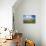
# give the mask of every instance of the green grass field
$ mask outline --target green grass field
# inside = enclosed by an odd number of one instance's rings
[[[35,20],[30,19],[28,20],[23,20],[24,23],[35,23]]]

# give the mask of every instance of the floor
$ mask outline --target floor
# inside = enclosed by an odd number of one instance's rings
[[[18,46],[19,45],[23,46],[22,42],[21,41],[22,41],[22,37],[19,36],[20,34],[16,36],[12,37],[13,39],[10,40],[2,39],[2,38],[0,39],[0,46],[16,46],[16,45]],[[20,43],[18,44],[18,42]],[[4,41],[6,41],[4,42]],[[17,41],[19,41],[17,42]],[[2,43],[3,42],[3,43]],[[17,43],[16,42],[17,42]]]
[[[15,41],[15,39],[11,40],[6,40],[6,42],[2,43],[0,46],[16,46]]]

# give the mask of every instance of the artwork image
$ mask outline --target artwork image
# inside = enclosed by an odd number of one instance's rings
[[[23,23],[35,23],[36,21],[36,16],[34,15],[24,15],[23,18]]]

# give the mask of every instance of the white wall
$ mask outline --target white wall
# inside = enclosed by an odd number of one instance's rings
[[[15,0],[0,0],[0,27],[6,27],[10,29],[12,28],[12,8],[13,4],[17,1]]]
[[[12,8],[13,4],[17,1],[15,0],[0,0],[0,26],[11,28],[12,28]],[[42,19],[42,32],[41,30],[42,36],[41,34],[42,38],[42,43],[43,45],[41,46],[46,46],[46,0],[42,0],[42,17],[41,15]],[[23,29],[23,25],[21,30],[21,31],[26,32],[24,30],[26,29]],[[27,28],[29,27],[28,23],[27,25],[23,24],[24,25],[28,27]],[[20,25],[22,25],[22,20],[21,23]],[[34,31],[30,31],[33,33]],[[27,30],[29,31],[29,29]],[[33,0],[33,2],[34,2],[34,1]],[[39,3],[38,2],[38,4],[39,4]],[[18,21],[18,20],[17,19],[17,21]],[[30,24],[30,26],[31,26],[31,25]],[[20,27],[21,29],[21,26]],[[18,30],[18,29],[17,28],[17,30]],[[19,28],[19,30],[20,30],[20,29]],[[39,32],[39,31],[38,30],[38,32]],[[28,32],[28,33],[29,33],[30,32]],[[35,34],[36,33],[34,33],[34,34]],[[32,37],[32,36],[31,35],[31,37]]]
[[[44,22],[46,22],[46,21],[44,21],[45,20],[45,17],[44,17],[45,15],[44,15],[45,13],[44,12],[45,12],[45,9],[44,9],[45,6],[44,6],[45,4],[44,3],[46,2],[44,0],[41,1],[41,0],[23,0],[22,3],[20,3],[19,4],[17,3],[13,6],[14,19],[15,19],[15,22],[14,23],[15,23],[15,29],[17,29],[18,30],[18,32],[22,32],[24,34],[24,37],[27,37],[28,39],[31,39],[34,40],[36,42],[36,46],[41,46],[41,43],[44,43],[42,45],[45,46],[46,44],[45,44],[46,43],[45,40],[43,40],[45,38],[45,35],[46,33],[45,33],[45,23]],[[35,24],[23,24],[23,15],[31,15],[33,14],[36,15],[36,23]],[[17,4],[17,7],[16,7],[16,4]],[[29,34],[27,35],[27,34]],[[43,37],[44,36],[44,38]],[[18,2],[19,2],[19,1]],[[45,34],[44,33],[45,33]],[[43,38],[43,39],[42,38]],[[43,41],[44,41],[44,42]],[[45,43],[44,42],[45,42]]]
[[[42,46],[46,46],[46,0],[42,0],[42,11],[41,9],[42,13],[42,32],[41,30],[42,36],[41,34],[42,38]]]

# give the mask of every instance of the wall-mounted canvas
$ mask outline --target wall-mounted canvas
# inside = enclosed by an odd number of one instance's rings
[[[23,15],[23,23],[35,23],[36,21],[36,16],[34,15]]]

